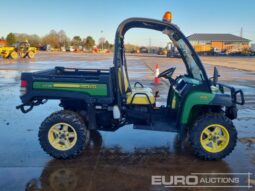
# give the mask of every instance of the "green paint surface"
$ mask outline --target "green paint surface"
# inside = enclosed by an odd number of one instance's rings
[[[188,96],[185,102],[182,112],[181,119],[181,123],[186,125],[189,119],[190,113],[192,109],[193,106],[200,105],[207,105],[212,101],[215,96],[215,94],[208,93],[202,92],[198,91],[200,92],[193,92],[189,95]]]
[[[80,83],[62,82],[34,82],[33,85],[33,89],[49,90],[53,90],[66,91],[78,92],[91,95],[94,96],[107,96],[107,85],[105,84],[86,83]]]

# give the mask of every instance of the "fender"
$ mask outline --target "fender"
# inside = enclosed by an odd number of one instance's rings
[[[235,105],[232,100],[231,95],[227,94],[215,94],[215,96],[213,100],[208,104],[211,105],[218,105],[223,106],[230,107],[234,105]]]
[[[191,92],[187,97],[181,109],[182,109],[181,111],[180,120],[181,124],[187,124],[189,119],[190,113],[193,107],[197,105],[210,105],[210,104],[213,100],[215,98],[215,94],[206,92],[198,91],[193,91],[195,92]]]
[[[189,116],[194,106],[202,105],[211,106],[224,106],[229,107],[233,106],[233,104],[231,96],[227,94],[221,94],[209,93],[198,91],[200,92],[193,92],[188,95],[184,103],[181,114],[181,124],[187,124],[189,119]]]

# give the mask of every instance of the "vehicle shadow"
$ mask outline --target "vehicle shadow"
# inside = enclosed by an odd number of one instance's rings
[[[26,191],[38,191],[40,190],[55,191],[59,190],[64,191],[71,191],[88,190],[93,191],[108,190],[112,191],[129,190],[168,190],[170,189],[163,186],[152,186],[151,181],[151,176],[156,175],[161,175],[167,177],[177,175],[189,175],[192,173],[218,173],[222,172],[227,173],[231,173],[231,169],[229,168],[228,164],[223,161],[203,161],[187,153],[186,146],[181,146],[177,137],[176,140],[177,145],[172,150],[168,147],[138,148],[131,152],[122,151],[121,147],[104,147],[102,137],[98,130],[91,133],[90,143],[87,148],[81,156],[75,159],[65,160],[59,160],[53,159],[46,165],[39,178],[30,180],[26,185]],[[207,188],[194,188],[194,190],[211,190]],[[177,190],[175,187],[173,190]],[[188,190],[193,190],[189,188]]]

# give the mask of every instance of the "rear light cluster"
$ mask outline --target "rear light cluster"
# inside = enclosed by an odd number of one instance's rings
[[[20,91],[21,96],[25,95],[27,91],[28,82],[25,80],[21,80]]]

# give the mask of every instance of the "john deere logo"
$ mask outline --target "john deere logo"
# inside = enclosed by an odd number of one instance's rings
[[[85,88],[94,89],[98,87],[95,85],[80,85],[81,88]]]

